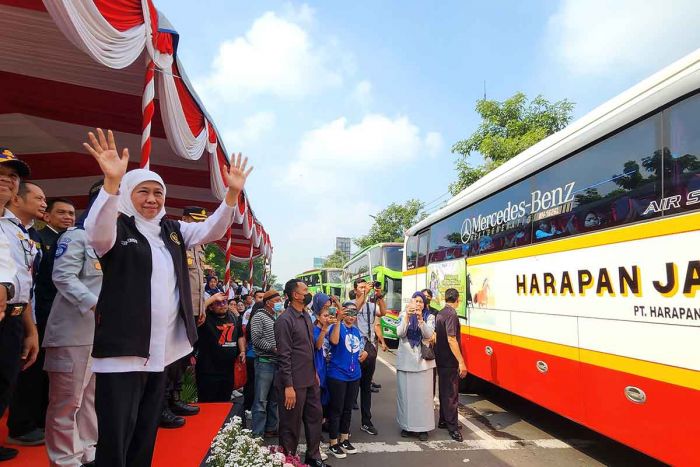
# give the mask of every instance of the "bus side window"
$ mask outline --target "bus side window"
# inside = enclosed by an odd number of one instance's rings
[[[417,262],[416,260],[417,267],[422,267],[427,266],[428,244],[429,235],[429,231],[419,234],[418,241],[418,245]]]
[[[407,243],[406,257],[407,259],[407,270],[413,269],[417,267],[418,245],[418,237],[412,236],[408,238]]]

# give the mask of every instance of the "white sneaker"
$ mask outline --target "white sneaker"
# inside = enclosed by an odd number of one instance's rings
[[[320,452],[321,460],[324,461],[328,459],[328,455],[322,450],[320,450]]]
[[[231,398],[233,400],[238,398],[243,397],[243,395],[240,391],[236,390],[235,389],[232,393]]]

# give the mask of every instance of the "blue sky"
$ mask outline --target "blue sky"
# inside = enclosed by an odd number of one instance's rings
[[[700,43],[700,3],[690,0],[649,1],[617,0],[467,2],[329,1],[320,2],[160,0],[156,3],[181,35],[178,52],[192,82],[224,138],[228,150],[248,154],[255,167],[247,188],[254,210],[270,234],[274,245],[273,270],[282,281],[312,266],[312,258],[333,252],[335,236],[358,236],[366,233],[373,220],[369,217],[388,204],[412,198],[436,202],[428,208],[438,207],[455,177],[451,144],[469,135],[479,123],[473,105],[483,95],[485,80],[487,98],[502,100],[520,90],[532,97],[540,93],[550,100],[569,99],[576,103],[576,119],[669,63],[694,50]]]

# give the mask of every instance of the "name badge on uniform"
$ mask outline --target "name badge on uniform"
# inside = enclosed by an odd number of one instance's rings
[[[188,257],[187,260],[188,266],[191,266],[195,263],[194,262],[193,258]]]
[[[176,232],[172,232],[169,237],[173,243],[178,244],[176,245],[181,245],[181,243],[178,237]]]
[[[94,267],[96,270],[100,270],[102,269],[101,265],[99,261],[95,261],[94,266]]]

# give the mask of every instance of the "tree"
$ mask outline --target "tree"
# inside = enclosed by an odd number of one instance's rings
[[[403,241],[405,231],[410,227],[426,217],[426,213],[422,211],[424,203],[415,199],[411,199],[402,204],[392,203],[373,217],[375,222],[371,227],[368,234],[354,240],[354,242],[359,248],[363,248],[373,245],[377,243]]]
[[[225,278],[225,256],[223,251],[216,244],[212,243],[205,246],[205,260],[207,264],[211,266],[219,279]],[[231,277],[241,280],[248,280],[249,276],[249,265],[248,261],[240,262],[231,261]],[[263,283],[264,264],[264,258],[257,258],[253,263],[254,268],[253,283],[255,286],[262,287]],[[269,274],[266,282],[270,285],[277,281],[277,277],[273,274]]]
[[[349,255],[343,251],[339,250],[335,250],[331,255],[327,257],[323,264],[323,268],[342,268],[349,259]]]
[[[477,100],[476,110],[483,120],[478,128],[470,137],[453,144],[452,151],[460,156],[454,165],[458,173],[458,179],[449,186],[451,194],[455,195],[497,167],[546,137],[562,129],[571,121],[574,104],[566,99],[551,103],[542,96],[538,96],[529,102],[526,95],[520,91],[502,102],[484,99]],[[467,158],[475,152],[481,154],[484,160],[483,165],[473,166],[467,162]]]

